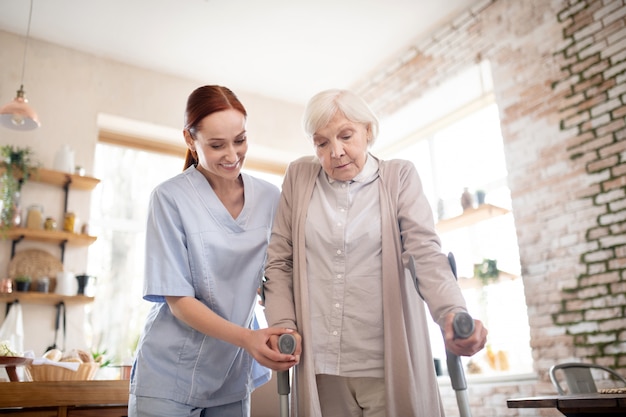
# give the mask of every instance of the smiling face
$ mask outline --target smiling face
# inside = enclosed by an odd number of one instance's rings
[[[338,111],[334,115],[326,126],[317,130],[313,135],[313,141],[318,159],[327,175],[331,178],[338,181],[350,181],[361,172],[366,162],[370,133],[369,127],[365,124],[351,121]]]
[[[240,111],[233,109],[228,109],[223,111],[215,112],[202,119],[198,126],[194,139],[188,130],[185,130],[185,138],[188,148],[193,152],[197,153],[198,168],[210,181],[237,180],[242,167],[248,147],[246,133],[246,118]]]

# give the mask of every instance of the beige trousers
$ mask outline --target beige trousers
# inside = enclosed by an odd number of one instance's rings
[[[317,374],[316,378],[322,414],[323,417],[385,417],[385,390],[383,378],[358,377],[343,377],[331,375]]]

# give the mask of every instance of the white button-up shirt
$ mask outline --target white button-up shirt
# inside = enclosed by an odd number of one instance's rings
[[[313,340],[308,342],[313,352],[316,373],[358,377],[383,377],[383,322],[381,273],[382,269],[381,248],[382,243],[379,190],[378,162],[369,155],[364,168],[351,182],[333,181],[322,170],[318,177],[309,208],[306,227],[306,246],[307,268],[311,309]]]

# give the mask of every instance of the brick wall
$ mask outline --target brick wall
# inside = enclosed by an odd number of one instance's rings
[[[536,380],[502,384],[470,384],[469,391],[473,416],[561,415],[553,410],[507,410],[505,398],[555,393],[546,374],[551,364],[572,360],[593,362],[613,367],[626,376],[626,28],[626,0],[482,0],[472,9],[409,50],[398,60],[355,90],[365,96],[379,114],[389,114],[466,67],[481,60],[488,60],[491,64],[496,100],[500,110],[503,137],[527,302]],[[458,415],[452,390],[443,386],[444,402],[450,416]]]
[[[559,13],[559,20],[565,24],[564,33],[565,44],[556,54],[562,63],[563,79],[555,82],[555,89],[565,94],[560,106],[561,128],[571,134],[566,150],[572,164],[585,169],[585,176],[594,180],[581,191],[579,200],[588,214],[584,220],[585,244],[579,261],[585,268],[576,280],[563,289],[561,307],[553,316],[556,323],[566,329],[567,334],[573,337],[573,355],[604,365],[626,370],[626,321],[624,317],[626,302],[626,228],[626,183],[624,153],[626,149],[626,31],[625,27],[626,9],[623,1],[590,1],[575,4]]]

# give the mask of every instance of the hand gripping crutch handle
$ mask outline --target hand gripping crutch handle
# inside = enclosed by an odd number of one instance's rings
[[[293,354],[295,350],[296,344],[295,337],[291,334],[282,334],[279,338],[278,342],[279,352],[286,354]],[[290,393],[289,378],[289,371],[279,371],[278,374],[278,393],[281,395],[287,395]]]
[[[460,417],[471,417],[471,411],[469,407],[469,400],[467,390],[467,385],[460,357],[446,350],[446,360],[452,386],[455,392],[457,403],[459,409]],[[474,320],[467,312],[459,312],[454,315],[453,323],[454,337],[464,339],[470,337],[474,331]],[[457,280],[457,273],[456,262],[453,254],[449,252],[448,259],[453,275]]]
[[[278,371],[277,376],[278,392],[280,399],[280,417],[289,417],[289,402],[288,400],[290,392],[289,375],[289,371]],[[286,354],[293,354],[296,347],[296,340],[294,336],[288,333],[280,335],[278,342],[279,352]]]
[[[446,357],[448,370],[451,380],[452,387],[455,391],[467,389],[467,385],[461,362],[460,357],[446,350]],[[455,338],[465,339],[472,335],[474,328],[474,322],[471,316],[465,312],[460,312],[455,314],[453,322],[453,326]]]

